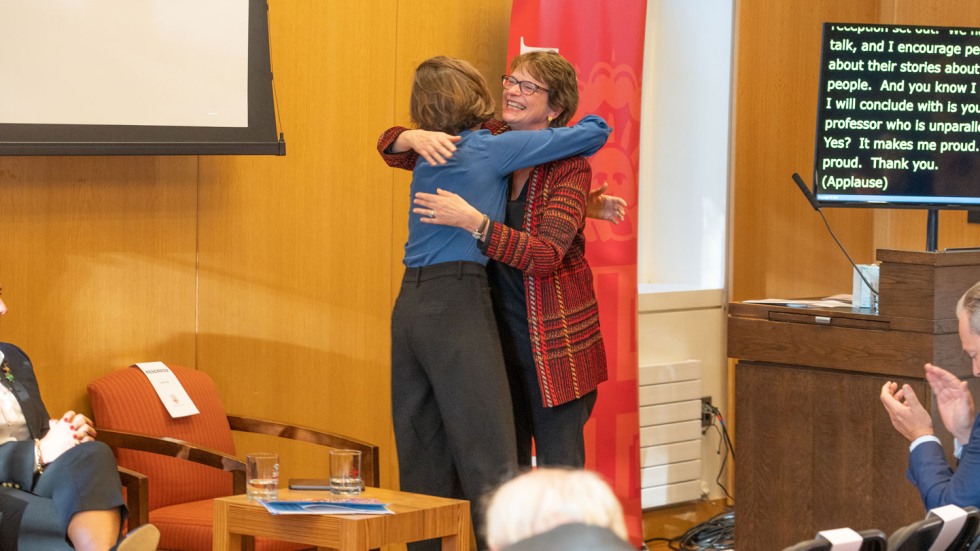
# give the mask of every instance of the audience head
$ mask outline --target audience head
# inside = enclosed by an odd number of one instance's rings
[[[965,292],[957,303],[956,312],[959,323],[959,334],[962,347],[971,357],[973,375],[980,378],[980,281]]]
[[[980,334],[980,282],[977,282],[960,297],[956,307],[956,312],[958,317],[965,315],[969,323],[969,328],[973,334]]]
[[[590,471],[558,468],[539,468],[520,475],[506,482],[490,495],[486,508],[486,532],[487,542],[491,550],[501,550],[517,542],[545,532],[564,524],[577,523],[608,528],[625,541],[628,537],[621,505],[607,484],[596,474]]]
[[[541,83],[548,91],[543,93],[539,91],[546,100],[549,107],[559,113],[548,123],[552,127],[562,127],[567,125],[577,110],[579,98],[578,91],[577,73],[571,63],[557,52],[551,51],[531,51],[520,55],[514,58],[511,63],[511,73],[525,73]]]
[[[410,113],[413,121],[420,129],[456,134],[465,129],[477,126],[493,117],[495,105],[490,95],[485,79],[471,64],[463,60],[442,56],[438,56],[423,61],[416,69],[411,92]]]

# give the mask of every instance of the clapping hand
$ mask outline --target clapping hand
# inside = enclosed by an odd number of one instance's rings
[[[931,363],[925,365],[925,376],[931,387],[937,401],[937,404],[944,426],[963,446],[968,442],[974,418],[974,403],[966,381],[962,381],[950,372]]]
[[[890,381],[882,386],[880,397],[894,427],[911,442],[922,436],[934,434],[931,416],[920,403],[912,388],[907,383],[900,388],[897,383]]]

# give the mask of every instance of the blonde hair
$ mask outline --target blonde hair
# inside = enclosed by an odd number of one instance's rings
[[[490,95],[485,79],[471,64],[463,60],[441,56],[437,56],[424,61],[416,69],[411,92],[410,113],[413,122],[421,129],[457,134],[463,130],[479,125],[493,117],[495,104]]]
[[[487,543],[491,549],[497,550],[564,524],[578,523],[608,528],[624,540],[628,538],[621,505],[607,484],[594,472],[561,468],[539,468],[518,476],[502,484],[489,498],[486,508],[486,533]]]
[[[553,51],[531,51],[520,55],[514,58],[511,63],[511,72],[521,68],[537,80],[541,81],[548,90],[547,94],[549,107],[554,110],[560,110],[559,115],[549,123],[551,127],[565,127],[574,115],[579,101],[578,91],[577,74],[575,69],[570,62],[558,53]]]

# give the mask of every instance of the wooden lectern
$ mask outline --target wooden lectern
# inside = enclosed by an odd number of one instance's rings
[[[906,477],[909,444],[892,426],[878,396],[885,381],[909,383],[926,406],[932,410],[937,433],[951,457],[953,439],[945,432],[924,378],[923,365],[928,361],[948,369],[962,378],[971,376],[969,360],[961,350],[954,307],[961,294],[980,279],[980,251],[926,252],[879,250],[880,272],[879,313],[860,308],[818,309],[739,303],[729,304],[728,356],[735,359],[735,468],[736,550],[776,550],[813,537],[820,530],[848,527],[856,530],[879,529],[887,534],[925,516],[925,509],[916,489]]]

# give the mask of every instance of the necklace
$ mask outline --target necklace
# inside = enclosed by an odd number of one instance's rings
[[[0,374],[2,374],[4,379],[4,386],[10,390],[4,393],[7,395],[2,399],[2,403],[0,403],[0,414],[2,414],[3,420],[7,427],[11,427],[11,421],[7,414],[7,410],[10,405],[8,400],[15,399],[12,392],[12,386],[14,379],[14,377],[11,372],[8,362],[4,359],[0,365]]]

